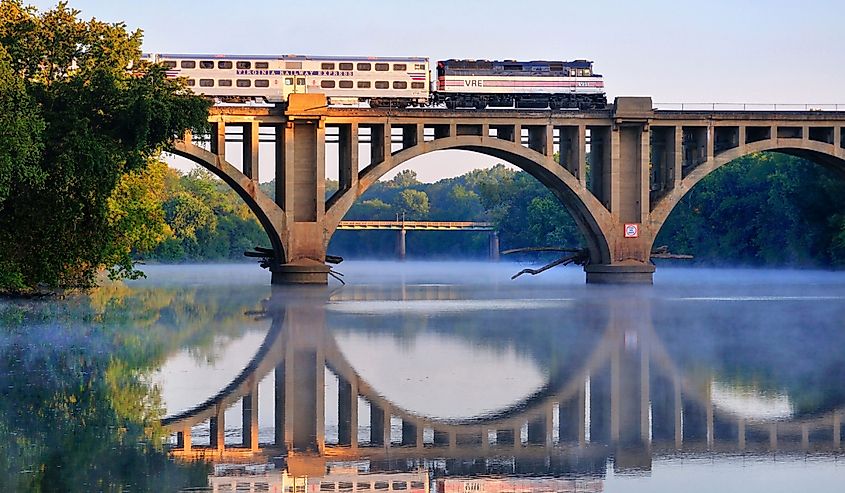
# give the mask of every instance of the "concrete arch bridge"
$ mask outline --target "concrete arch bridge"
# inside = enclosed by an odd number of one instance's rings
[[[640,299],[616,301],[607,308],[606,325],[592,352],[574,369],[552,371],[546,384],[517,403],[484,416],[455,419],[432,418],[404,408],[378,392],[348,361],[326,326],[326,307],[314,301],[326,300],[324,293],[275,294],[268,304],[265,316],[272,318],[272,327],[248,367],[218,394],[190,410],[163,419],[166,430],[178,436],[172,452],[177,458],[202,458],[228,461],[282,456],[321,460],[495,457],[503,454],[530,459],[552,455],[593,459],[599,463],[612,456],[616,463],[638,468],[649,467],[653,456],[680,452],[734,453],[743,452],[840,451],[842,408],[814,415],[769,419],[745,416],[722,404],[714,397],[714,383],[683,374],[663,347],[651,325],[650,314]],[[428,286],[392,292],[365,293],[366,289],[344,290],[333,296],[353,300],[389,296],[396,299],[455,299],[454,287]],[[272,372],[276,376],[273,396],[260,396],[274,401],[274,439],[268,443],[258,443],[258,384]],[[327,443],[325,419],[325,368],[338,378],[338,434],[336,443]],[[238,402],[242,402],[241,443],[225,444],[225,410]],[[209,445],[198,446],[192,442],[192,429],[209,422]],[[360,424],[358,416],[360,398],[369,405],[370,422]],[[390,425],[401,420],[401,434]]]
[[[752,152],[775,151],[803,157],[837,170],[845,170],[845,111],[655,111],[650,98],[617,98],[615,104],[604,110],[569,111],[401,109],[329,108],[322,94],[293,95],[287,108],[214,107],[210,115],[212,134],[195,138],[189,135],[174,144],[172,152],[207,168],[228,183],[250,206],[267,232],[274,254],[271,266],[273,284],[327,282],[326,251],[331,237],[357,198],[386,173],[421,155],[448,149],[469,150],[504,160],[532,174],[567,207],[585,237],[590,258],[585,268],[587,283],[651,283],[654,267],[649,260],[656,235],[675,206],[698,181],[730,161]],[[325,199],[326,144],[338,146],[339,191]],[[275,160],[276,198],[272,200],[258,188],[260,158]],[[226,160],[226,141],[241,141],[243,166],[239,169]],[[273,156],[259,156],[259,142],[273,142]]]

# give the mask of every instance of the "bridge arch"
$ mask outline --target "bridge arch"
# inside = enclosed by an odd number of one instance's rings
[[[351,188],[341,193],[327,204],[326,217],[326,246],[343,218],[357,200],[384,175],[416,157],[443,150],[466,150],[494,157],[514,165],[527,172],[545,186],[569,211],[586,240],[591,263],[608,263],[611,255],[605,232],[601,225],[610,223],[610,214],[586,186],[550,156],[524,146],[517,142],[492,137],[488,138],[466,135],[457,135],[418,143],[393,153],[380,162],[374,163],[362,170],[358,179]]]
[[[738,146],[718,154],[698,165],[681,180],[680,185],[658,200],[650,214],[650,227],[648,231],[648,244],[652,245],[669,216],[682,199],[702,180],[717,170],[744,156],[762,152],[775,152],[802,158],[834,171],[841,175],[845,179],[845,149],[824,142],[796,139],[786,144],[776,139],[770,139]]]
[[[259,221],[268,236],[271,246],[275,253],[275,258],[281,263],[285,262],[287,251],[285,247],[286,237],[286,219],[284,211],[268,196],[259,187],[257,181],[252,180],[219,155],[208,151],[192,143],[188,139],[175,142],[168,152],[187,159],[209,171],[219,178],[232,188],[247,205]]]

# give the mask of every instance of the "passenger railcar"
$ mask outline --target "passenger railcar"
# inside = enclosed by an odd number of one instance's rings
[[[147,60],[163,64],[169,77],[186,77],[188,86],[196,92],[224,102],[241,102],[251,100],[263,100],[274,103],[287,101],[288,95],[296,93],[321,93],[327,96],[329,104],[346,104],[366,102],[373,106],[403,106],[428,104],[430,96],[428,59],[420,57],[353,57],[232,55],[172,54],[146,55]]]
[[[480,109],[490,106],[502,107],[569,108],[579,108],[583,109],[603,107],[607,104],[602,75],[593,73],[592,62],[587,60],[563,61],[537,61],[521,62],[517,61],[459,60],[452,59],[437,62],[437,84],[433,99],[439,103],[444,103],[448,108],[469,107]]]

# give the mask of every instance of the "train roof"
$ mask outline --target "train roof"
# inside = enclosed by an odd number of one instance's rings
[[[546,67],[552,64],[561,64],[565,67],[572,68],[591,68],[593,61],[584,59],[580,59],[569,61],[536,60],[532,61],[502,60],[481,60],[459,59],[450,59],[437,62],[442,63],[446,66],[454,68],[475,68],[488,65],[488,66],[511,64],[518,64],[524,67],[534,67],[532,66]]]
[[[219,59],[242,60],[248,59],[271,60],[300,60],[331,61],[340,61],[365,62],[370,61],[399,62],[404,61],[418,63],[428,63],[428,58],[424,57],[377,57],[355,56],[321,56],[299,55],[261,55],[239,54],[201,54],[179,53],[145,53],[144,57],[151,57],[157,55],[162,58],[179,59]]]

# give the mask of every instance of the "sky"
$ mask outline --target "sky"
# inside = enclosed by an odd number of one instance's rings
[[[360,0],[356,1],[324,0],[310,2],[191,0],[70,0],[70,6],[81,11],[81,17],[126,23],[130,29],[143,29],[145,52],[399,56],[428,56],[432,61],[449,58],[539,60],[567,60],[579,58],[593,59],[595,71],[604,75],[609,100],[616,96],[651,96],[655,103],[757,103],[844,104],[845,69],[842,52],[845,41],[845,2],[830,0],[703,0],[575,1],[431,0],[425,2]],[[489,158],[446,151],[444,156],[416,171],[429,181],[479,166],[456,165],[457,160],[490,164]],[[56,1],[29,1],[40,9],[51,8]]]

